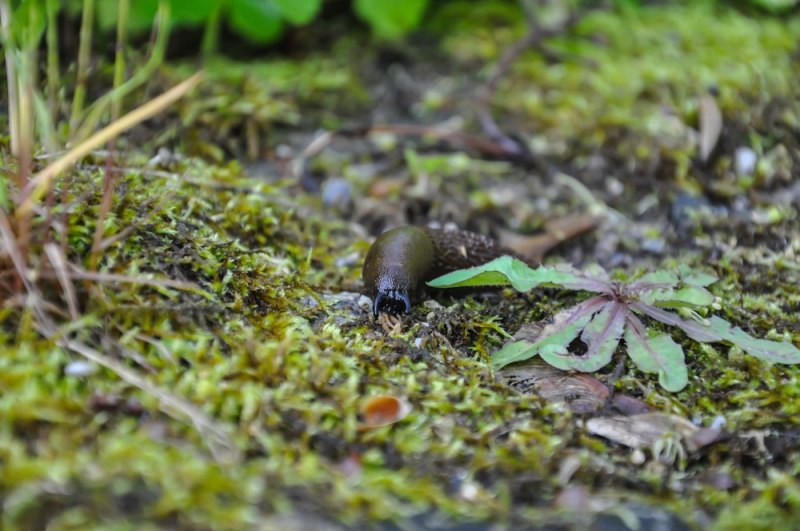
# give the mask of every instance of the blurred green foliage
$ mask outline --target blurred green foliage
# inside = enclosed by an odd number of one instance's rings
[[[205,27],[212,32],[222,22],[241,36],[257,44],[267,44],[278,39],[287,25],[305,25],[320,14],[324,0],[171,0],[172,23],[185,27]],[[369,25],[376,36],[385,39],[397,39],[421,25],[431,0],[354,0],[352,6],[355,14]],[[137,0],[132,3],[128,24],[133,33],[150,31],[158,6],[158,0]],[[118,0],[96,0],[96,23],[101,30],[111,30],[116,27]],[[772,13],[781,13],[796,6],[800,0],[747,0],[750,6]],[[72,13],[79,13],[84,0],[63,0],[67,9]],[[638,0],[614,0],[614,5],[640,7],[642,2]],[[498,4],[514,4],[508,0]],[[35,2],[39,0],[25,0],[25,2]]]
[[[313,20],[320,12],[324,0],[171,0],[173,24],[187,27],[213,27],[215,22],[224,21],[231,29],[252,42],[262,44],[274,41],[280,37],[286,25],[304,25]],[[398,38],[419,24],[430,0],[355,0],[353,7],[355,13],[369,25],[378,37],[390,39]],[[128,24],[131,32],[143,32],[149,30],[158,7],[158,0],[138,0],[132,3]],[[116,27],[118,0],[96,0],[97,25],[102,30],[110,30]],[[67,0],[67,8],[74,13],[79,13],[84,0]]]

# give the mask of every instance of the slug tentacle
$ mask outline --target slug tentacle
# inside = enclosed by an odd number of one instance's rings
[[[524,260],[520,255],[485,236],[465,231],[410,227],[402,227],[385,232],[378,238],[367,253],[362,272],[365,285],[365,294],[373,299],[373,311],[376,316],[382,312],[395,315],[410,312],[411,304],[419,299],[425,289],[425,282],[442,275],[459,269],[477,266],[507,254]]]

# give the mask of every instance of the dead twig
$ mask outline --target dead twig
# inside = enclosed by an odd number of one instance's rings
[[[51,243],[44,244],[45,253],[54,269],[57,278],[62,287],[69,308],[70,316],[73,321],[79,320],[78,306],[74,288],[67,269],[67,262],[62,253],[61,249],[58,245]]]

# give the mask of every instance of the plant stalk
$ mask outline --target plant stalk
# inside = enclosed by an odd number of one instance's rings
[[[103,194],[97,218],[89,265],[89,269],[92,273],[97,269],[100,253],[100,247],[103,237],[104,222],[113,202],[113,196],[117,180],[112,171],[114,154],[116,146],[116,136],[109,140],[103,188]],[[127,36],[127,23],[129,7],[129,0],[119,0],[118,9],[117,39],[113,89],[112,94],[118,94],[119,87],[123,84],[125,75],[125,52]],[[111,111],[111,122],[117,121],[121,112],[123,95],[117,95],[116,97],[112,96]]]
[[[218,52],[222,10],[223,6],[224,0],[217,0],[214,7],[207,20],[205,26],[201,48],[203,59],[206,60],[211,56]]]
[[[48,67],[48,107],[50,116],[50,120],[53,125],[58,123],[60,80],[60,71],[58,41],[58,20],[59,4],[58,0],[46,0],[47,30],[46,37],[47,45]]]
[[[87,109],[85,118],[73,137],[73,141],[78,143],[87,138],[94,127],[101,118],[107,107],[113,100],[122,98],[149,80],[153,75],[163,59],[168,41],[169,31],[170,4],[162,0],[159,5],[159,10],[157,16],[157,25],[158,31],[155,44],[153,46],[150,57],[145,65],[139,69],[129,80],[100,98]],[[78,118],[73,117],[77,122]]]
[[[130,4],[129,0],[119,0],[118,7],[118,14],[117,37],[115,64],[113,87],[115,91],[124,83],[125,73],[125,54],[127,42],[127,25],[129,9]],[[124,95],[112,96],[111,122],[117,120],[121,114],[122,102]]]
[[[11,43],[9,30],[11,21],[11,10],[8,0],[0,0],[0,21],[5,38],[5,63],[7,75],[7,82],[9,98],[8,106],[9,114],[10,139],[12,155],[18,158],[20,153],[19,120],[18,84],[12,47],[7,44]]]
[[[91,52],[95,0],[83,0],[83,7],[81,25],[77,77],[70,120],[70,137],[74,140],[74,133],[77,126],[77,121],[83,111]]]

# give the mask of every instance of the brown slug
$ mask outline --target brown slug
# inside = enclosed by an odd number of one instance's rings
[[[365,288],[365,294],[373,299],[373,311],[376,316],[381,312],[392,314],[409,313],[413,302],[417,301],[425,288],[424,283],[452,271],[481,265],[501,256],[507,255],[524,260],[519,254],[486,236],[466,231],[407,226],[390,230],[379,236],[367,253],[362,272]]]

